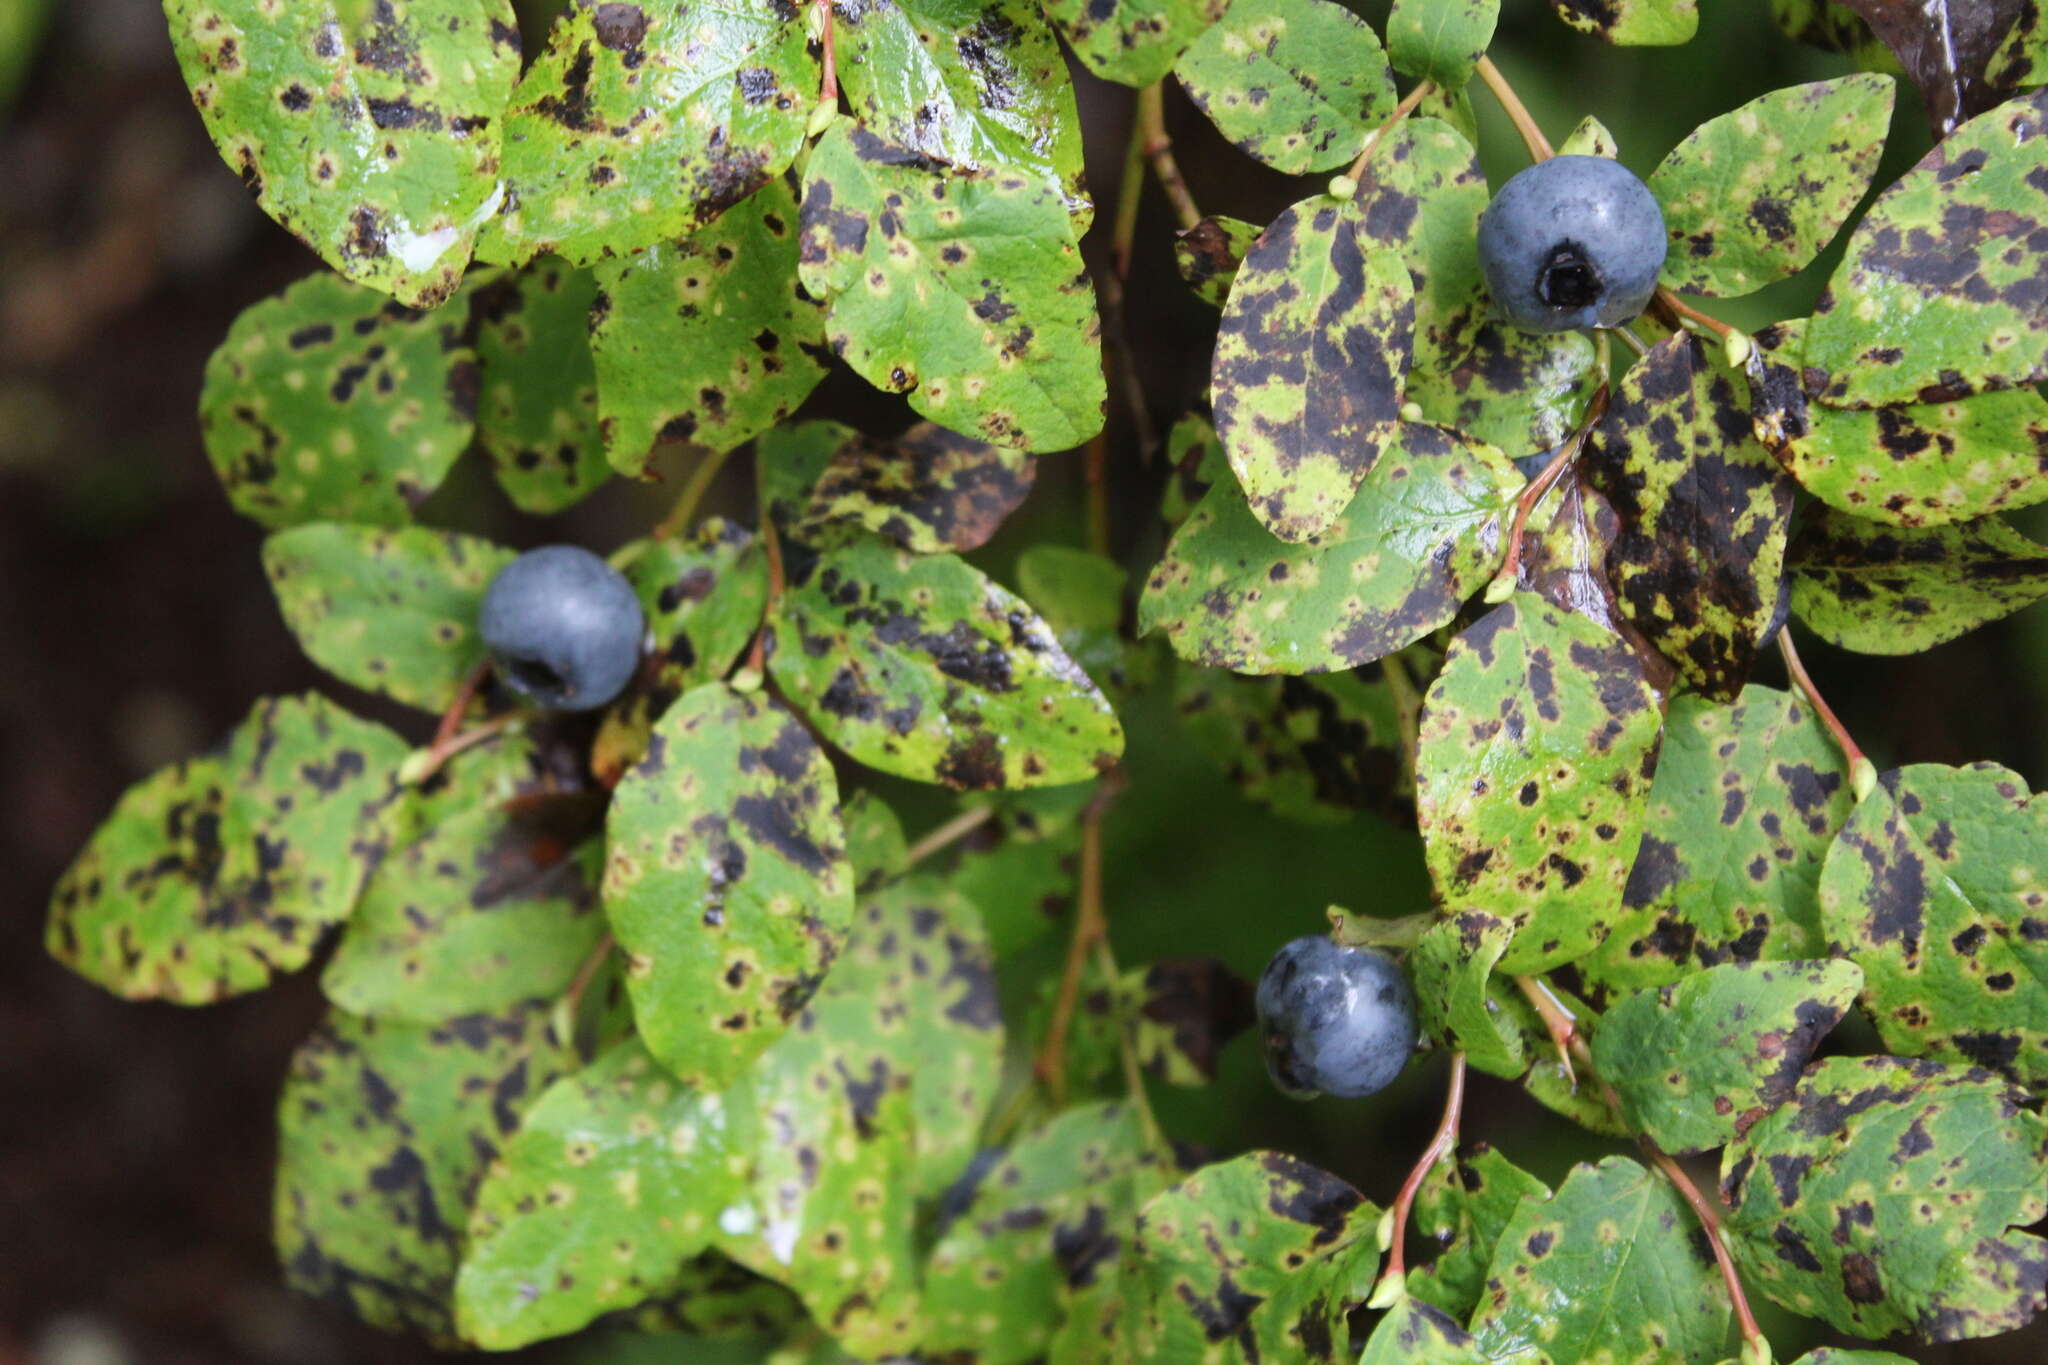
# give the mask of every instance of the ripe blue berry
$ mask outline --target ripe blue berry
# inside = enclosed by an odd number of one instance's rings
[[[1299,938],[1281,947],[1263,972],[1255,995],[1268,1069],[1279,1089],[1303,1099],[1320,1093],[1343,1097],[1364,1097],[1385,1088],[1400,1074],[1417,1042],[1418,1030],[1412,990],[1400,966],[1383,952],[1339,946],[1323,936]]]
[[[1619,163],[1604,157],[1563,155],[1537,163],[1511,177],[1480,216],[1477,253],[1491,293],[1509,320],[1525,330],[1544,332],[1620,325],[1641,312],[1653,295],[1667,251],[1667,237],[1660,207],[1643,182]]]
[[[525,552],[499,572],[484,595],[478,628],[501,679],[512,689],[545,709],[575,711],[600,708],[619,694],[639,664],[645,626],[642,608],[629,582],[601,558],[580,547],[556,544]]]

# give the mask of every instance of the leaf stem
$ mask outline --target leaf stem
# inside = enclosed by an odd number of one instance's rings
[[[926,834],[908,848],[903,866],[906,871],[977,829],[995,816],[996,808],[992,805],[963,811]]]
[[[1385,136],[1408,116],[1435,86],[1432,81],[1422,80],[1400,101],[1387,119],[1371,135],[1346,172],[1346,178],[1354,182],[1361,176]]]
[[[438,737],[430,747],[409,757],[401,766],[399,776],[401,782],[408,785],[421,785],[435,775],[448,760],[460,753],[493,739],[515,723],[523,719],[523,712],[511,711],[481,722],[465,731],[443,738]]]
[[[1512,87],[1490,58],[1483,56],[1478,59],[1475,70],[1485,82],[1519,133],[1532,159],[1538,161],[1549,159],[1554,153],[1551,145]]]
[[[1594,394],[1578,426],[1536,478],[1527,485],[1517,499],[1509,530],[1506,554],[1500,571],[1496,574],[1485,595],[1485,600],[1491,603],[1503,601],[1513,593],[1518,582],[1527,524],[1534,508],[1550,490],[1568,466],[1575,460],[1591,430],[1605,414],[1609,391],[1604,381]]]
[[[1813,707],[1841,751],[1850,769],[1851,782],[1857,801],[1862,800],[1875,784],[1876,770],[1821,693],[1807,671],[1791,637],[1789,626],[1781,626],[1778,635],[1778,645],[1790,678]]]
[[[1112,770],[1081,814],[1081,846],[1077,913],[1052,1018],[1034,1066],[1035,1076],[1061,1108],[1066,1100],[1065,1052],[1086,959],[1098,942],[1106,942],[1108,925],[1103,905],[1101,819],[1122,788],[1121,770]]]
[[[1115,277],[1119,282],[1128,276],[1146,171],[1146,149],[1148,136],[1142,109],[1145,96],[1142,90],[1137,94],[1113,222],[1112,255]]]
[[[489,676],[492,666],[491,659],[487,655],[466,676],[459,686],[449,706],[442,714],[433,741],[434,748],[439,749],[453,740],[459,732],[461,725],[485,679]]]
[[[565,1036],[572,1033],[582,998],[598,971],[615,947],[615,938],[608,929],[601,937],[574,975],[559,1004],[557,1018],[561,1022]]]
[[[1405,1290],[1405,1237],[1413,1203],[1430,1170],[1456,1146],[1461,1118],[1467,1066],[1464,1052],[1451,1053],[1447,1091],[1443,1112],[1433,1137],[1406,1177],[1389,1214],[1391,1229],[1388,1239],[1387,1262],[1371,1300],[1377,1307],[1389,1304]]]
[[[1519,975],[1514,978],[1514,983],[1536,1011],[1557,1050],[1569,1084],[1576,1090],[1579,1081],[1574,1066],[1574,1056],[1584,1045],[1578,1030],[1576,1017],[1550,990],[1546,982],[1535,976]]]
[[[669,539],[687,534],[699,504],[723,467],[730,450],[707,455],[693,470],[670,511],[655,527],[652,533],[656,539]]]
[[[834,0],[818,0],[821,16],[822,74],[821,78],[820,103],[836,105],[839,98],[839,87],[836,66],[836,46],[834,34]]]
[[[764,507],[761,515],[760,532],[767,558],[769,574],[769,590],[763,613],[763,620],[756,633],[748,658],[747,667],[758,676],[765,673],[765,651],[769,620],[777,613],[785,590],[785,574],[778,533],[771,515]]]
[[[1186,185],[1172,151],[1172,142],[1166,130],[1164,112],[1163,83],[1157,82],[1139,89],[1137,100],[1137,126],[1134,130],[1134,138],[1142,138],[1143,154],[1172,206],[1183,230],[1193,228],[1201,222],[1203,216]]]

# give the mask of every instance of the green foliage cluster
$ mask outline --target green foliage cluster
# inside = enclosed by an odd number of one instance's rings
[[[55,889],[47,943],[67,966],[120,995],[195,1005],[255,990],[323,955],[330,1014],[296,1056],[281,1102],[276,1232],[287,1279],[384,1327],[495,1349],[604,1326],[744,1339],[775,1360],[1387,1362],[1767,1361],[1751,1296],[1863,1337],[1946,1341],[2019,1329],[2048,1299],[2048,1163],[2048,825],[2020,777],[1996,764],[1875,771],[1805,680],[1785,624],[1870,654],[1919,651],[2048,596],[2048,554],[1999,518],[2048,497],[2048,48],[2029,2],[1959,72],[1826,0],[1773,0],[1781,28],[1875,67],[1765,94],[1680,140],[1649,179],[1670,227],[1667,290],[1627,334],[1528,336],[1491,314],[1472,239],[1487,198],[1467,87],[1488,86],[1548,152],[1491,61],[1495,0],[1396,0],[1381,32],[1331,0],[573,0],[524,57],[510,0],[165,0],[173,43],[202,118],[260,206],[331,266],[242,314],[208,366],[199,419],[227,497],[269,532],[262,565],[305,652],[335,679],[442,721],[425,748],[317,696],[265,698],[222,745],[133,787]],[[1453,1056],[1446,1120],[1392,1210],[1284,1151],[1197,1161],[1161,1132],[1146,1081],[1199,1087],[1247,1013],[1245,982],[1199,957],[1120,966],[1105,936],[1100,829],[1124,788],[1122,711],[1152,691],[1253,802],[1323,827],[1369,810],[1415,826],[1436,902],[1403,920],[1332,913],[1337,937],[1403,952],[1431,1044]],[[1105,441],[1105,314],[1079,246],[1095,215],[1064,44],[1091,73],[1139,89],[1126,201],[1104,225],[1129,256],[1141,177],[1156,173],[1184,220],[1172,253],[1220,321],[1207,401],[1165,439],[1164,551],[1141,534],[1026,549],[1010,589],[968,559],[1028,497],[1041,452],[1137,462]],[[688,444],[702,463],[670,519],[611,555],[647,609],[646,666],[592,722],[524,715],[489,685],[474,614],[508,548],[413,519],[472,445],[520,510],[547,515],[647,466],[657,441]],[[1322,176],[1270,224],[1198,213],[1157,121],[1169,73],[1228,142],[1273,172]],[[1502,1152],[1456,1141],[1468,1070],[1644,1151],[1580,1164],[1552,1188]],[[1682,300],[1743,296],[1804,269],[1842,232],[1847,251],[1812,312],[1746,336]],[[1567,25],[1615,44],[1682,44],[1698,24],[1693,0],[1552,0]],[[840,363],[923,419],[893,438],[798,417],[815,385]],[[1895,73],[1934,91],[1935,150],[1871,200]],[[942,790],[956,813],[913,844],[866,773]],[[751,450],[756,517],[695,517],[703,487],[736,450]],[[1072,947],[1010,990],[1070,900]],[[1721,1197],[1698,1194],[1675,1158],[1720,1153]],[[1887,1052],[1850,1056],[1828,1037],[1854,1011]],[[1559,148],[1612,157],[1616,138],[1589,118]],[[1792,689],[1750,680],[1782,644]],[[1811,1365],[1896,1358],[1824,1348]]]

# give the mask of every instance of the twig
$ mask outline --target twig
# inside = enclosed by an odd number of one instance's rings
[[[997,815],[996,807],[990,805],[964,811],[931,831],[909,847],[905,855],[904,870],[908,869],[971,833]]]
[[[1202,215],[1186,185],[1172,152],[1172,142],[1166,131],[1162,84],[1156,82],[1139,90],[1137,104],[1138,127],[1144,139],[1143,152],[1150,164],[1154,175],[1172,206],[1183,230],[1195,227],[1202,221]]]
[[[1360,177],[1384,137],[1413,111],[1434,87],[1432,82],[1424,79],[1399,102],[1388,118],[1372,134],[1346,172],[1346,177],[1354,182]]]
[[[479,689],[491,671],[492,664],[488,656],[474,667],[459,686],[450,706],[442,714],[433,742],[433,748],[439,749],[453,741]]]
[[[1790,678],[1813,707],[1844,756],[1850,770],[1852,788],[1857,800],[1862,800],[1875,785],[1876,774],[1874,766],[1853,739],[1844,725],[1822,695],[1808,673],[1791,638],[1789,626],[1781,626],[1778,635],[1778,645]]]
[[[1439,1124],[1431,1140],[1407,1176],[1390,1211],[1387,1262],[1370,1302],[1377,1306],[1391,1304],[1405,1289],[1405,1237],[1413,1203],[1430,1170],[1457,1145],[1466,1077],[1466,1058],[1463,1052],[1451,1054],[1446,1100]]]
[[[1482,56],[1476,64],[1476,72],[1483,79],[1514,125],[1534,161],[1542,161],[1554,155],[1551,145],[1520,99],[1490,58]]]
[[[1066,1103],[1065,1051],[1086,961],[1097,940],[1107,934],[1101,899],[1101,838],[1099,822],[1089,821],[1082,826],[1080,881],[1077,914],[1047,1036],[1035,1063],[1035,1074],[1059,1107]]]
[[[1551,1040],[1556,1047],[1569,1084],[1576,1090],[1578,1081],[1574,1065],[1574,1054],[1584,1046],[1575,1017],[1539,977],[1520,975],[1513,978],[1515,984],[1539,1015]]]
[[[1134,110],[1113,222],[1112,255],[1115,277],[1119,282],[1128,276],[1146,169],[1146,148],[1149,136],[1142,110],[1144,93],[1140,90]]]
[[[710,454],[700,461],[685,484],[671,510],[654,529],[653,536],[658,539],[668,539],[686,534],[699,504],[721,470],[729,454],[729,450]]]
[[[585,960],[580,966],[563,996],[563,1008],[565,1014],[572,1022],[579,1009],[581,999],[598,971],[615,947],[615,938],[608,930],[601,937]]]
[[[522,712],[512,711],[482,722],[444,740],[439,738],[427,749],[411,755],[400,768],[399,779],[404,784],[419,785],[433,777],[450,758],[494,738],[523,717]]]
[[[769,628],[767,621],[776,614],[785,590],[785,573],[778,534],[771,515],[764,507],[761,514],[760,533],[767,556],[769,575],[769,591],[763,614],[763,623],[756,633],[748,658],[747,667],[757,675],[765,671],[765,644]]]
[[[822,64],[820,103],[836,105],[839,98],[839,88],[836,67],[836,49],[834,33],[834,15],[833,0],[818,0],[822,16],[821,28]]]

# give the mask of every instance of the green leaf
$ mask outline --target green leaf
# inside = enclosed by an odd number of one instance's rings
[[[771,630],[769,665],[777,682],[830,743],[858,761],[885,772],[962,789],[1059,785],[1091,779],[1122,754],[1123,730],[1099,689],[1078,669],[1029,606],[951,554],[914,557],[870,537],[812,557],[786,545],[787,590]]]
[[[595,268],[598,293],[591,309],[590,345],[595,361],[606,458],[622,473],[643,476],[657,439],[685,440],[712,453],[727,452],[788,417],[823,377],[823,311],[797,288],[797,208],[793,187],[779,177],[690,236],[604,262]]]
[[[1957,768],[1928,764],[1889,771],[1849,818],[1828,856],[1819,882],[1823,924],[1837,951],[1852,955],[1868,979],[1862,1002],[1889,1050],[1994,1068],[2029,1084],[2048,1079],[2048,898],[2040,880],[2048,864],[2048,802],[2034,803],[2021,776],[1993,763]]]
[[[1152,681],[1159,661],[1155,651],[1126,640],[1122,631],[1128,574],[1123,566],[1106,556],[1055,543],[1042,543],[1026,548],[1017,558],[1016,574],[1020,595],[1033,604],[1071,659],[1090,677],[1098,680],[1113,700]]]
[[[994,953],[1004,958],[1031,944],[1064,923],[1074,909],[1079,855],[1078,830],[1070,828],[1041,838],[1026,837],[1013,820],[1006,822],[1003,838],[991,848],[965,851],[950,877],[951,886],[981,910]]]
[[[1411,116],[1384,137],[1359,177],[1353,200],[1355,233],[1367,250],[1390,249],[1401,253],[1410,271],[1415,311],[1413,357],[1408,375],[1449,369],[1468,355],[1491,307],[1478,263],[1476,240],[1478,220],[1489,200],[1486,178],[1470,141],[1443,121]]]
[[[1417,942],[1406,963],[1415,992],[1418,1020],[1424,1033],[1448,1051],[1464,1052],[1474,1069],[1511,1079],[1523,1074],[1528,1065],[1520,1023],[1491,999],[1491,973],[1514,939],[1515,926],[1483,911],[1467,910],[1434,924]]]
[[[1100,356],[1100,320],[1064,202],[1055,188],[1026,176],[958,170],[843,121],[823,136],[809,155],[802,211],[801,280],[805,289],[828,303],[827,333],[833,351],[878,388],[907,395],[914,410],[946,427],[996,443],[1034,451],[1072,448],[1094,435],[1102,425],[1105,389]]]
[[[1913,1365],[1909,1358],[1888,1352],[1867,1350],[1855,1350],[1832,1347],[1819,1347],[1799,1358],[1793,1365]]]
[[[264,0],[165,0],[177,60],[215,144],[263,209],[342,274],[420,308],[433,305],[457,289],[480,224],[500,205],[501,113],[519,71],[520,43],[510,0],[387,0],[374,6],[348,0],[280,5]]]
[[[1125,972],[1118,986],[1121,1026],[1128,1030],[1137,1063],[1145,1072],[1171,1085],[1186,1088],[1204,1086],[1215,1079],[1220,1051],[1255,1022],[1253,986],[1215,957],[1184,956],[1161,959]]]
[[[1669,1184],[1633,1160],[1611,1156],[1597,1163],[1576,1165],[1553,1196],[1527,1195],[1519,1202],[1500,1234],[1481,1302],[1469,1325],[1485,1360],[1497,1360],[1507,1351],[1539,1348],[1558,1361],[1605,1360],[1707,1365],[1724,1357],[1731,1309],[1714,1257],[1696,1234],[1694,1216]]]
[[[1042,8],[1090,71],[1103,79],[1141,88],[1163,79],[1187,45],[1225,12],[1230,0],[1046,0]]]
[[[796,719],[764,696],[740,694],[710,682],[679,697],[656,725],[645,757],[619,781],[608,816],[604,902],[615,935],[630,963],[628,982],[641,1037],[665,1066],[690,1083],[717,1089],[739,1075],[798,1014],[838,955],[853,915],[853,876],[845,854],[831,763]]]
[[[1221,309],[1225,304],[1242,261],[1264,230],[1260,225],[1225,215],[1209,215],[1192,227],[1176,232],[1173,249],[1176,265],[1182,277],[1201,299]]]
[[[1239,489],[1226,482],[1213,487],[1173,540],[1147,584],[1138,611],[1141,630],[1163,629],[1177,655],[1191,661],[1250,673],[1301,673],[1354,667],[1397,651],[1446,623],[1497,568],[1505,551],[1498,527],[1522,480],[1494,449],[1466,441],[1455,432],[1421,423],[1404,423],[1331,528],[1296,545],[1275,540],[1258,524]]]
[[[921,422],[892,439],[860,438],[838,446],[812,491],[809,505],[795,530],[801,536],[807,527],[850,523],[878,533],[911,553],[964,552],[981,547],[1029,494],[1036,472],[1036,459],[1023,452],[978,441],[929,422]]]
[[[1675,46],[1690,42],[1698,26],[1697,0],[1550,0],[1552,8],[1569,27],[1617,46]]]
[[[1453,90],[1432,83],[1417,102],[1411,116],[1433,118],[1445,123],[1458,132],[1468,143],[1476,145],[1478,138],[1477,121],[1470,94],[1469,84]]]
[[[478,370],[455,310],[439,315],[421,314],[331,274],[309,276],[243,311],[207,364],[199,414],[209,456],[236,511],[270,528],[324,519],[403,525],[442,480],[471,439],[477,406]]]
[[[1499,0],[1395,0],[1386,27],[1388,52],[1396,71],[1454,89],[1461,87],[1471,78],[1475,66],[1492,41],[1499,10]]]
[[[514,558],[513,552],[471,536],[416,527],[394,530],[316,522],[273,534],[263,545],[263,564],[285,622],[311,660],[344,682],[428,713],[442,713],[487,653],[475,625],[483,594],[494,576]]]
[[[1555,449],[1572,433],[1600,376],[1595,372],[1593,344],[1581,333],[1535,334],[1498,322],[1482,321],[1463,354],[1441,364],[1410,367],[1405,397],[1418,405],[1427,420],[1449,426],[1516,457]]]
[[[1995,518],[1914,530],[1885,525],[1823,508],[1807,518],[1790,551],[1792,611],[1823,640],[1863,654],[1902,655],[1929,649],[2048,597],[2048,557],[2043,548]]]
[[[1643,834],[1662,718],[1640,658],[1626,643],[1585,619],[1520,592],[1457,636],[1425,700],[1419,731],[1418,812],[1431,876],[1447,912],[1479,909],[1513,923],[1519,936],[1498,965],[1503,972],[1532,973],[1582,956],[1604,938]]]
[[[1959,1340],[2016,1330],[2036,1315],[2048,1286],[2048,1242],[2017,1230],[2048,1214],[2048,1131],[2040,1117],[2020,1107],[2028,1097],[1985,1072],[1892,1057],[1835,1057],[1812,1067],[1788,1102],[1762,1119],[1723,1153],[1723,1188],[1733,1207],[1725,1224],[1744,1281],[1782,1305],[1857,1335],[1877,1338],[1904,1330],[1928,1342]]]
[[[1670,984],[1696,969],[1721,963],[1818,957],[1825,951],[1816,889],[1824,856],[1854,805],[1846,762],[1811,707],[1796,695],[1751,684],[1731,706],[1683,694],[1671,700],[1655,777],[1649,791],[1646,830],[1605,944],[1578,965],[1586,980],[1611,991]]]
[[[1408,1295],[1376,1322],[1357,1365],[1482,1365],[1490,1358],[1482,1356],[1473,1337],[1450,1315],[1418,1297]],[[1513,1354],[1505,1359],[1530,1365],[1547,1360],[1539,1351]]]
[[[610,476],[598,427],[598,386],[588,335],[590,307],[598,290],[590,272],[548,256],[477,291],[471,298],[478,361],[482,375],[476,430],[477,442],[490,457],[499,484],[520,511],[542,516],[565,510],[598,489]]]
[[[1747,395],[1737,377],[1713,364],[1703,343],[1685,333],[1659,343],[1623,377],[1606,414],[1587,439],[1579,464],[1589,485],[1606,497],[1619,519],[1619,531],[1607,555],[1607,570],[1624,616],[1677,667],[1680,678],[1711,698],[1730,701],[1742,690],[1778,603],[1795,487],[1752,436]]]
[[[849,862],[855,871],[858,891],[866,893],[902,873],[907,863],[908,843],[899,818],[890,806],[872,792],[861,790],[849,794],[842,803],[840,812]]]
[[[181,761],[131,786],[57,883],[52,895],[45,945],[57,961],[124,998],[202,1004],[255,990],[307,963],[326,929],[346,918],[386,846],[385,812],[406,744],[390,730],[355,717],[320,696],[308,695],[262,699],[216,753]]]
[[[1619,155],[1618,143],[1613,135],[1599,119],[1589,115],[1582,119],[1556,148],[1556,155],[1591,155],[1617,159]]]
[[[1190,738],[1253,802],[1300,823],[1328,826],[1346,824],[1362,809],[1393,815],[1405,809],[1412,793],[1401,745],[1402,717],[1382,674],[1371,665],[1356,672],[1290,677],[1244,678],[1220,669],[1178,668],[1174,684],[1174,707]]]
[[[754,444],[758,503],[782,528],[793,526],[808,503],[813,488],[838,450],[847,444],[864,438],[854,428],[835,421],[813,420],[781,425],[762,434]]]
[[[1858,225],[1809,326],[1803,362],[1827,372],[1819,396],[1831,406],[1861,408],[1913,402],[1939,402],[1983,391],[2022,387],[2048,377],[2048,263],[2039,238],[2048,221],[2048,194],[2038,186],[2048,177],[2048,90],[2000,104],[1956,129],[1907,174],[1880,195]]]
[[[1685,1156],[1725,1145],[1787,1099],[1815,1050],[1848,1009],[1863,984],[1863,974],[1853,962],[1826,960],[1776,963],[1730,962],[1693,973],[1675,985],[1633,993],[1614,1004],[1602,1017],[1592,1043],[1597,1072],[1615,1087],[1628,1122],[1669,1152]]]
[[[1169,532],[1177,530],[1216,483],[1233,478],[1220,444],[1208,419],[1200,413],[1190,413],[1176,421],[1168,435],[1164,459],[1171,472],[1161,503],[1161,519]]]
[[[1871,409],[1838,409],[1821,406],[1806,389],[1800,359],[1807,319],[1792,319],[1754,333],[1752,411],[1761,437],[1801,486],[1835,510],[1911,529],[1976,518],[2048,499],[2048,474],[2037,451],[2048,448],[2048,400],[2032,387],[1994,392],[1962,400]]]
[[[1547,1200],[1552,1193],[1547,1186],[1482,1141],[1448,1154],[1432,1167],[1418,1191],[1412,1217],[1412,1233],[1440,1250],[1426,1266],[1408,1272],[1407,1288],[1416,1301],[1425,1302],[1461,1321],[1467,1318],[1483,1296],[1487,1267],[1492,1263],[1501,1233],[1522,1199]]]
[[[1393,250],[1371,250],[1352,204],[1318,196],[1292,206],[1270,225],[1246,255],[1224,310],[1211,375],[1216,430],[1258,519],[1275,535],[1298,543],[1337,522],[1385,446],[1397,438],[1403,383],[1413,348],[1415,305],[1409,272]]]
[[[2042,83],[2048,71],[2048,18],[2038,0],[2026,0],[1996,48],[1986,61],[1983,74],[1984,83],[1995,90],[2008,91]]]
[[[1331,0],[1234,0],[1224,17],[1196,39],[1175,64],[1174,73],[1193,101],[1235,146],[1263,164],[1288,174],[1331,170],[1353,159],[1367,134],[1391,113],[1396,101],[1391,74],[1377,38],[1364,21]]]
[[[1741,296],[1805,268],[1835,234],[1870,187],[1887,134],[1896,86],[1888,76],[1860,73],[1774,90],[1699,126],[1668,154],[1646,182],[1662,208],[1671,245],[1661,282],[1671,289],[1717,297]]]
[[[719,0],[644,0],[634,5],[575,0],[557,18],[546,49],[525,71],[505,113],[505,206],[480,245],[483,258],[512,264],[552,251],[579,265],[685,237],[781,175],[800,149],[821,82],[799,7],[729,5]]]
[[[1136,1245],[1144,1314],[1134,1359],[1233,1362],[1253,1365],[1262,1360],[1335,1361],[1346,1335],[1344,1313],[1363,1298],[1380,1253],[1375,1228],[1380,1211],[1344,1181],[1313,1166],[1277,1152],[1254,1151],[1227,1162],[1206,1167],[1150,1200],[1139,1214]]]
[[[426,1024],[360,1018],[332,1010],[295,1053],[278,1107],[279,1147],[274,1203],[275,1239],[287,1282],[299,1292],[342,1305],[375,1327],[422,1334],[439,1347],[456,1349],[452,1296],[470,1203],[492,1154],[512,1135],[528,1102],[573,1063],[573,1053],[552,1033],[547,1005],[538,1002]]]

